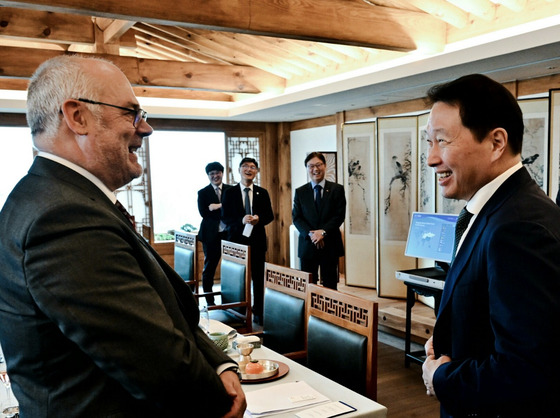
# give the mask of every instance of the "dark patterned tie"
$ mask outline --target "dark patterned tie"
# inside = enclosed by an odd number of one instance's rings
[[[134,229],[135,227],[135,220],[134,216],[132,216],[118,200],[117,200],[115,204],[116,206],[121,212],[129,221],[132,225]]]
[[[221,203],[221,198],[222,192],[220,187],[216,187],[215,190],[215,192],[217,196],[220,203]],[[226,227],[225,223],[221,220],[220,220],[218,233],[219,232],[223,232],[224,231]]]
[[[246,215],[250,215],[252,214],[251,210],[251,206],[249,194],[250,188],[247,187],[244,189],[245,193],[245,213]]]
[[[316,185],[314,188],[315,192],[315,206],[317,210],[317,212],[319,212],[321,204],[321,192],[322,188],[320,185]]]
[[[467,228],[469,224],[471,217],[472,219],[473,214],[467,211],[466,205],[461,211],[457,219],[455,233],[455,237],[453,253],[453,258],[455,258],[456,251],[459,243],[463,234]]]

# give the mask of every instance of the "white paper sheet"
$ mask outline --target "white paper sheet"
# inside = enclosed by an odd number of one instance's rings
[[[323,404],[296,413],[295,415],[299,418],[328,418],[335,417],[351,412],[356,411],[356,408],[350,406],[340,401]]]
[[[262,417],[294,409],[298,409],[329,401],[330,400],[303,381],[297,382],[289,382],[246,393],[248,417]]]
[[[245,226],[242,235],[248,237],[250,237],[252,233],[253,227],[253,225],[251,224],[245,224]]]

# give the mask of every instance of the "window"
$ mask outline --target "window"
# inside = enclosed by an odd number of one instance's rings
[[[33,160],[33,150],[30,129],[26,127],[0,127],[0,148],[3,152],[0,152],[0,188],[0,208],[3,206],[10,192],[21,178],[26,175],[29,168]]]
[[[197,204],[197,191],[210,183],[204,167],[210,162],[217,161],[226,167],[225,152],[225,134],[220,132],[156,131],[149,137],[149,158],[153,212],[153,230],[157,241],[159,235],[178,229],[185,224],[189,224],[198,229],[201,221]]]

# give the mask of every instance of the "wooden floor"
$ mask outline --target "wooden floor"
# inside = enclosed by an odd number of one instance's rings
[[[439,418],[439,403],[435,398],[427,396],[421,377],[421,366],[417,364],[411,364],[409,368],[404,368],[404,351],[383,343],[378,343],[378,395],[377,402],[387,407],[388,411],[387,418],[411,418],[415,417],[428,418]]]

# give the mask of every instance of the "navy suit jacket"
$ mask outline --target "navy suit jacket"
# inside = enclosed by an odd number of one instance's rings
[[[267,190],[254,184],[253,186],[252,213],[259,216],[259,221],[253,228],[252,234],[249,238],[242,235],[245,226],[242,222],[245,212],[241,189],[242,185],[239,184],[228,189],[222,196],[222,214],[223,220],[226,225],[228,240],[234,242],[246,245],[250,245],[252,254],[256,251],[266,252],[267,244],[265,226],[271,222],[274,218],[270,198]]]
[[[434,388],[442,407],[442,416],[465,416],[470,413],[522,417],[543,417],[556,416],[559,389],[560,363],[557,359],[560,340],[560,209],[542,191],[530,177],[526,169],[522,168],[507,179],[484,206],[471,227],[448,273],[434,331],[434,348],[437,354],[448,354],[453,361],[439,366],[434,375]]]
[[[220,203],[214,187],[211,183],[205,187],[198,191],[198,209],[202,219],[198,234],[198,239],[202,242],[210,242],[214,240],[218,237],[220,220],[221,218],[221,210],[210,211],[208,207],[212,203]],[[233,186],[223,183],[222,184],[222,199],[223,201],[223,196],[226,190]]]
[[[319,250],[316,247],[311,241],[308,235],[311,230],[324,229],[327,234],[324,239],[325,246],[320,252],[326,257],[339,257],[344,255],[344,250],[342,238],[340,230],[340,225],[344,222],[346,210],[346,203],[345,192],[343,186],[326,180],[319,212],[318,214],[314,201],[314,192],[310,182],[298,188],[295,192],[293,208],[292,212],[293,222],[299,232],[298,245],[298,256],[301,258],[313,258]]]
[[[220,416],[231,407],[231,401],[216,372],[216,367],[231,360],[198,328],[199,312],[191,291],[181,278],[133,229],[129,222],[103,192],[86,178],[64,166],[37,156],[29,172],[12,191],[0,215],[0,338],[15,395],[23,417],[87,417]]]

